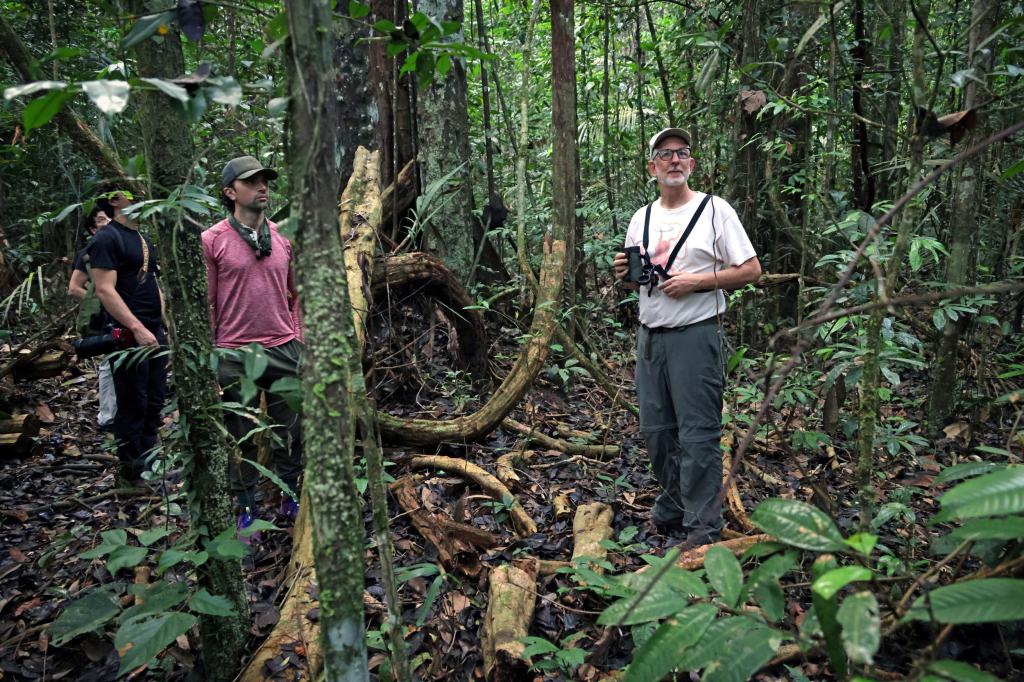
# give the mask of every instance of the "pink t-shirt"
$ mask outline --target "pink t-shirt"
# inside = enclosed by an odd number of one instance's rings
[[[269,223],[271,234],[271,254],[258,260],[255,252],[225,219],[202,232],[202,246],[207,269],[208,295],[214,342],[217,347],[236,348],[255,342],[269,348],[281,345],[297,338],[302,341],[303,333],[293,272],[291,267],[292,249],[289,240],[279,234],[274,223]]]

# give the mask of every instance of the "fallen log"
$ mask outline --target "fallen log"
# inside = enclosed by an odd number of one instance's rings
[[[559,494],[553,500],[553,510],[556,518],[569,515],[571,511],[569,497],[565,494]]]
[[[55,377],[60,375],[70,363],[72,353],[62,349],[50,349],[39,352],[35,351],[25,351],[15,360],[11,373],[16,381],[23,381]]]
[[[27,433],[31,436],[38,435],[41,425],[41,421],[37,415],[33,414],[22,414],[20,415],[15,415],[8,419],[0,420],[0,434],[19,433]]]
[[[529,537],[537,532],[537,526],[518,500],[505,485],[495,477],[478,466],[464,460],[441,456],[419,456],[411,459],[410,466],[414,469],[422,469],[426,468],[441,469],[470,479],[482,488],[494,499],[507,505],[517,534],[521,537]]]
[[[528,671],[529,663],[521,657],[526,645],[521,640],[527,636],[533,616],[536,595],[537,561],[533,559],[525,559],[502,565],[491,571],[487,612],[484,619],[483,632],[484,678],[490,682],[499,682],[522,679]]]
[[[18,458],[26,456],[30,454],[36,441],[34,437],[28,433],[24,432],[20,433],[0,433],[0,457],[13,457]]]
[[[610,505],[598,502],[578,506],[573,522],[574,546],[572,557],[573,562],[585,557],[594,560],[594,570],[600,573],[604,570],[596,565],[604,560],[607,554],[607,550],[600,542],[610,539],[612,535],[612,529],[611,525],[614,515]]]
[[[406,476],[391,484],[390,488],[399,505],[407,515],[419,534],[437,550],[439,560],[449,571],[458,572],[471,577],[478,575],[482,569],[480,558],[480,547],[474,545],[474,541],[479,541],[480,535],[470,531],[458,532],[465,524],[443,519],[438,515],[423,509],[416,492],[416,488],[419,478],[414,476]],[[485,549],[497,544],[496,537],[493,542],[488,541]],[[469,527],[480,533],[486,533],[474,527]]]
[[[521,423],[509,417],[505,417],[502,422],[502,426],[526,436],[529,440],[534,441],[548,448],[569,454],[577,454],[598,459],[615,456],[619,453],[620,448],[616,445],[582,445],[559,439],[554,438],[542,433],[536,429]]]

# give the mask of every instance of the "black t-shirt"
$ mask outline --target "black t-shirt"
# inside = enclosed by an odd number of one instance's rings
[[[97,233],[87,248],[92,268],[113,270],[117,272],[116,290],[132,313],[148,328],[154,330],[160,325],[161,313],[160,299],[156,276],[158,272],[156,253],[152,243],[138,231],[125,227],[112,220],[105,228]],[[148,253],[148,271],[142,274],[144,255],[140,235],[144,239]]]
[[[77,252],[73,262],[73,271],[76,270],[88,273],[85,263],[85,257],[88,251],[88,246],[81,249]]]

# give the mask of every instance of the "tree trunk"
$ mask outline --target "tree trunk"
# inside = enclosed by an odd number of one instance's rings
[[[475,254],[473,232],[472,195],[466,72],[465,60],[452,58],[452,67],[446,76],[437,76],[434,82],[418,99],[418,124],[419,157],[424,188],[439,181],[454,170],[454,175],[447,180],[445,190],[434,199],[429,222],[423,226],[426,247],[441,257],[463,282],[468,282]],[[420,3],[419,10],[442,21],[463,22],[464,16],[462,0],[428,0]],[[461,29],[446,39],[455,42],[464,42]]]
[[[946,273],[946,282],[951,285],[970,286],[976,283],[974,238],[979,228],[977,219],[980,191],[979,182],[986,174],[986,155],[979,154],[961,168],[957,179],[950,216],[951,238]],[[956,372],[959,342],[969,320],[965,314],[958,321],[947,320],[937,344],[935,368],[928,408],[928,428],[932,435],[938,435],[956,407]],[[979,105],[978,81],[985,83],[987,74],[989,55],[992,48],[979,49],[979,45],[990,36],[998,6],[997,0],[975,0],[973,5],[968,57],[973,73],[965,88],[964,109],[972,109]],[[983,128],[979,127],[968,134],[963,143],[969,147],[983,136]]]
[[[158,251],[163,268],[162,287],[167,302],[174,377],[184,449],[191,454],[189,485],[189,508],[200,546],[207,540],[233,528],[232,501],[228,480],[230,449],[225,435],[216,375],[208,361],[213,348],[206,283],[206,273],[200,237],[201,227],[182,212],[177,218],[167,212],[158,219]],[[236,613],[229,617],[203,615],[200,621],[206,679],[233,680],[248,636],[248,610],[239,561],[212,559],[200,569],[200,583],[213,594],[227,597]],[[155,196],[163,196],[186,184],[195,162],[191,133],[168,98],[159,92],[139,92],[140,122]],[[174,78],[183,74],[184,66],[180,37],[173,30],[159,43],[144,40],[135,47],[140,77]],[[141,2],[136,3],[135,12],[144,12]]]
[[[361,146],[371,149],[377,146],[376,123],[379,119],[377,103],[373,101],[370,79],[366,78],[370,70],[368,40],[371,30],[365,22],[353,20],[343,13],[337,13],[334,20],[336,34],[333,63],[337,65],[335,95],[338,101],[336,125],[336,141],[338,152],[340,186],[336,188],[336,196],[344,189],[351,174],[356,149]]]
[[[331,0],[286,0],[290,39],[288,52],[290,137],[288,151],[291,186],[292,215],[297,221],[298,284],[306,329],[306,354],[302,376],[305,409],[303,432],[308,474],[305,487],[313,529],[313,544],[321,607],[320,628],[327,680],[369,680],[363,620],[363,544],[362,501],[355,488],[353,460],[355,433],[349,365],[353,328],[341,242],[337,227],[337,199],[338,179],[336,127],[337,115],[332,33],[322,28],[332,24]]]
[[[415,157],[415,139],[412,116],[413,93],[410,88],[408,76],[399,78],[395,59],[386,55],[387,41],[370,42],[369,49],[370,66],[368,79],[379,118],[376,126],[378,147],[381,153],[381,179],[384,186],[392,184],[400,170]],[[373,17],[379,20],[385,19],[391,21],[397,26],[401,26],[406,16],[406,2],[398,0],[372,0]],[[383,224],[384,230],[396,238],[390,221]],[[401,216],[394,216],[395,225]]]

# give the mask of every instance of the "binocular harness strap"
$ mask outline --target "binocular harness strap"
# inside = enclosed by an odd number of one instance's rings
[[[697,208],[687,227],[677,242],[668,259],[662,269],[662,274],[667,277],[670,269],[678,253],[694,228],[704,209],[711,199],[711,195],[707,193]],[[649,228],[651,212],[653,205],[652,201],[646,208],[643,237],[643,245],[645,253],[647,252],[649,239]]]

